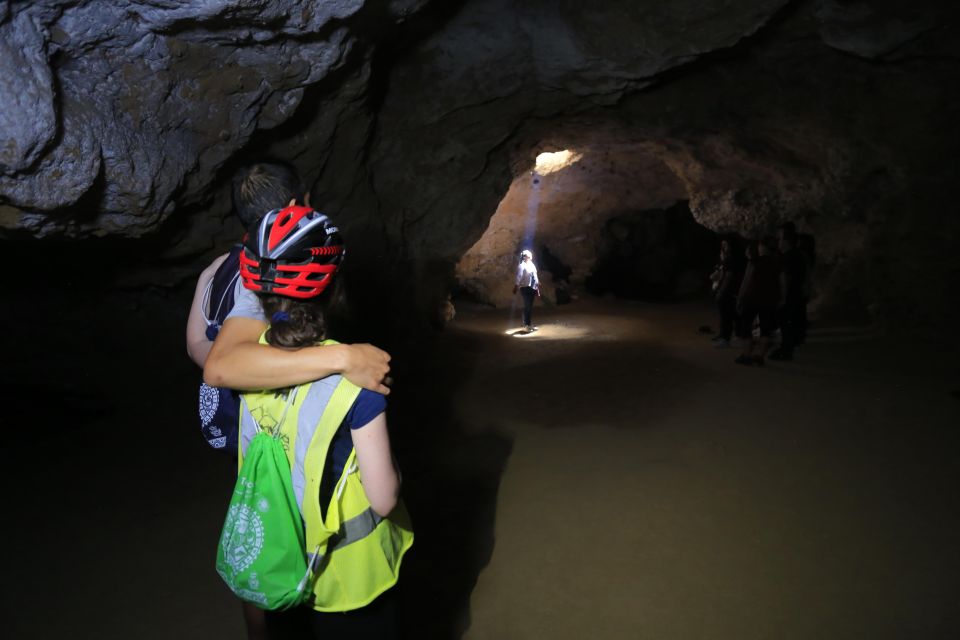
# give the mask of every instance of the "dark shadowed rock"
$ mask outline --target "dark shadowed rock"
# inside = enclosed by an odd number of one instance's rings
[[[40,236],[152,236],[169,238],[168,261],[214,251],[239,232],[227,222],[226,179],[240,163],[268,154],[293,161],[312,185],[316,204],[339,217],[352,245],[355,268],[385,310],[420,308],[426,318],[442,305],[453,282],[453,265],[481,239],[493,215],[533,167],[538,152],[570,149],[583,155],[581,186],[558,188],[567,204],[543,203],[544,211],[588,212],[600,227],[611,216],[687,203],[696,221],[710,230],[752,236],[790,220],[817,240],[817,289],[823,310],[854,297],[875,314],[908,310],[910,322],[943,316],[952,290],[945,275],[957,272],[957,217],[944,215],[944,193],[956,176],[958,53],[955,6],[937,1],[861,3],[815,0],[531,2],[474,0],[452,3],[400,0],[322,2],[315,0],[96,2],[92,1],[0,2],[0,124],[0,227]],[[584,237],[558,221],[537,238],[571,268],[574,291],[597,258],[597,235]],[[503,301],[505,292],[489,285],[516,248],[503,241],[504,252],[479,252],[461,282],[487,280],[485,299]],[[542,187],[557,188],[558,180],[545,175]],[[407,270],[424,278],[397,278]]]
[[[27,15],[20,15],[7,20],[8,6],[4,3],[0,15],[3,22],[0,26],[0,129],[4,136],[0,149],[0,173],[7,174],[27,169],[37,160],[54,137],[57,129],[54,102],[53,76],[47,62],[46,46],[39,26]]]
[[[137,236],[151,232],[179,206],[204,200],[219,169],[247,140],[258,127],[268,128],[286,121],[299,104],[304,88],[317,82],[342,63],[354,41],[346,27],[336,24],[362,8],[362,2],[257,2],[240,5],[230,2],[69,2],[15,3],[3,32],[14,34],[3,46],[16,48],[23,60],[3,58],[19,68],[3,74],[11,90],[3,92],[5,142],[0,194],[26,213],[11,226],[28,228],[34,234],[65,233],[77,236],[111,234]],[[79,212],[68,210],[89,192],[92,207]]]

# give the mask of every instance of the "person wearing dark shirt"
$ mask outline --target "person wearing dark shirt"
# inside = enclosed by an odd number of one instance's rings
[[[731,243],[727,240],[721,240],[720,260],[714,273],[715,289],[715,298],[719,315],[720,325],[719,333],[714,337],[714,345],[721,348],[728,347],[733,333],[736,318],[737,294],[740,283],[741,271],[736,261]]]
[[[738,336],[743,342],[743,351],[735,360],[738,364],[749,365],[763,365],[771,334],[776,326],[776,311],[780,298],[780,266],[775,251],[776,240],[772,237],[766,236],[756,245],[751,245],[747,250],[748,262],[737,298],[738,324]],[[753,328],[755,321],[759,323],[760,336],[755,345],[753,339]]]
[[[781,345],[769,355],[772,360],[792,360],[795,346],[800,342],[805,322],[805,287],[807,266],[806,259],[798,248],[797,234],[786,228],[780,235],[779,247],[782,254],[781,260],[780,289],[781,296],[777,316],[778,324],[781,330]]]

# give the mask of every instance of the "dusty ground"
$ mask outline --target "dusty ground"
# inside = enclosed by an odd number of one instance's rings
[[[955,351],[935,351],[856,328],[817,328],[794,362],[749,369],[732,364],[734,352],[713,349],[696,328],[714,320],[705,304],[664,306],[596,301],[537,311],[538,333],[512,337],[508,311],[460,308],[458,317],[437,342],[397,358],[391,422],[418,538],[401,577],[408,638],[522,639],[555,638],[751,639],[756,638],[952,638],[960,636],[959,462],[960,384]],[[196,375],[182,348],[183,294],[158,293],[70,306],[67,314],[36,310],[8,316],[3,374],[6,477],[3,608],[6,638],[216,639],[242,636],[239,609],[213,572],[213,555],[230,485],[229,465],[204,448],[193,419]]]
[[[469,638],[845,638],[946,638],[960,635],[960,615],[955,605],[960,589],[958,458],[960,415],[955,359],[909,357],[903,348],[863,330],[838,328],[815,331],[795,362],[748,369],[733,364],[731,351],[713,349],[693,328],[711,318],[694,308],[595,303],[540,313],[538,334],[492,342],[456,404],[467,417],[499,412],[495,424],[513,443],[497,496],[494,551],[471,595]],[[464,319],[457,330],[472,334],[497,331],[503,319],[485,314]]]

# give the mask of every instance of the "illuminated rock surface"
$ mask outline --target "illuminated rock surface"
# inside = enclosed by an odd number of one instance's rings
[[[955,181],[957,34],[950,2],[852,4],[823,0],[773,0],[575,3],[479,1],[456,3],[288,0],[247,2],[40,2],[0,2],[0,125],[0,226],[10,238],[145,237],[163,246],[168,269],[185,273],[237,235],[224,189],[234,168],[266,153],[293,161],[314,186],[314,203],[338,215],[351,238],[356,264],[418,274],[425,281],[415,294],[381,283],[428,310],[444,299],[453,280],[454,264],[479,239],[514,179],[526,175],[539,151],[593,149],[596,156],[643,150],[617,164],[621,174],[642,175],[653,162],[678,201],[685,201],[698,222],[715,231],[753,235],[788,219],[817,239],[817,283],[821,309],[852,309],[914,322],[941,319],[958,280],[940,276],[957,271],[957,217],[944,215],[943,191]],[[589,271],[586,244],[566,251],[557,237],[558,259]],[[586,198],[614,200],[596,169],[598,191]],[[619,198],[640,207],[635,194]]]

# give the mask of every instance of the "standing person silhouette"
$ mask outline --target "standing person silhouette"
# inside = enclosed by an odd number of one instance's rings
[[[523,332],[528,333],[538,330],[532,323],[532,309],[535,297],[540,295],[540,284],[536,267],[533,262],[532,252],[525,248],[521,253],[521,260],[518,266],[513,293],[520,292],[523,300],[523,311],[522,318],[524,326]]]
[[[736,358],[735,363],[745,365],[764,365],[771,334],[776,327],[776,312],[780,294],[780,268],[779,259],[776,253],[776,240],[770,236],[764,236],[758,243],[749,245],[747,249],[748,262],[737,299],[737,308],[739,320],[738,336],[743,342],[743,352]],[[753,335],[754,320],[759,324],[760,334],[759,338],[754,344]]]
[[[720,328],[718,333],[713,339],[715,346],[719,348],[729,347],[737,315],[737,292],[740,286],[741,272],[730,240],[724,238],[721,242],[720,261],[714,274],[715,298],[720,320]]]
[[[785,227],[781,232],[779,242],[782,269],[780,275],[780,301],[777,312],[779,326],[781,330],[781,342],[779,347],[768,356],[774,360],[789,361],[793,359],[794,348],[800,343],[805,329],[806,307],[805,295],[807,275],[807,264],[806,259],[798,247],[798,238],[795,231]]]

